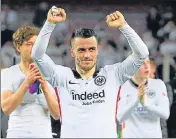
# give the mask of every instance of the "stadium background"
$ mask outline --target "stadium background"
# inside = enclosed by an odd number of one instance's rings
[[[66,22],[58,24],[52,35],[47,52],[47,53],[54,61],[57,64],[73,67],[74,64],[69,52],[70,36],[73,30],[82,27],[94,28],[98,35],[99,41],[100,53],[98,61],[98,66],[101,67],[107,64],[111,64],[122,61],[131,52],[127,42],[117,29],[109,29],[106,25],[106,15],[114,11],[118,10],[122,12],[127,22],[140,36],[147,45],[150,51],[150,56],[155,60],[157,68],[156,73],[156,78],[159,78],[165,81],[169,93],[172,101],[171,112],[171,116],[163,125],[164,138],[168,135],[170,137],[176,137],[176,112],[176,81],[176,73],[175,75],[176,67],[176,0],[171,1],[151,0],[144,1],[140,0],[99,0],[73,0],[75,1],[67,0],[51,0],[47,1],[37,0],[1,0],[1,69],[7,68],[19,62],[20,58],[15,52],[12,41],[12,33],[19,27],[25,25],[34,25],[41,28],[45,20],[49,8],[53,5],[64,8],[67,12],[68,18]],[[6,135],[8,116],[4,114],[1,109],[1,132],[4,138]],[[59,127],[58,121],[53,121],[53,127],[56,130],[60,130],[54,127]]]

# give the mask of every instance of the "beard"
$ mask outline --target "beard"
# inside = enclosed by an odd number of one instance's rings
[[[88,71],[92,69],[96,64],[96,60],[93,64],[88,65],[84,66],[86,65],[83,65],[81,60],[79,59],[77,59],[76,63],[80,68],[80,69],[84,71]]]

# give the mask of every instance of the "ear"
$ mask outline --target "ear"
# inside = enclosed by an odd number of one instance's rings
[[[21,48],[18,44],[16,47],[16,51],[20,54],[20,48]]]
[[[75,57],[73,48],[71,46],[70,50],[71,56],[74,58]]]
[[[97,56],[99,53],[99,44],[97,47]]]

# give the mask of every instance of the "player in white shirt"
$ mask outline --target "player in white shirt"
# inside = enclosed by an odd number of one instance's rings
[[[139,70],[132,79],[128,80],[125,84],[122,85],[120,93],[120,99],[118,103],[117,117],[118,121],[122,124],[122,130],[121,137],[124,138],[162,138],[162,135],[160,122],[160,118],[167,120],[169,116],[170,112],[169,104],[169,100],[168,100],[166,87],[163,81],[159,79],[155,79],[149,78],[151,69],[150,66],[150,61],[148,57],[140,68]]]
[[[36,28],[28,26],[24,27],[20,27],[13,35],[13,39],[16,50],[21,56],[21,63],[8,68],[1,71],[1,103],[2,109],[4,113],[9,115],[8,127],[7,134],[7,138],[52,138],[51,124],[50,117],[50,113],[55,119],[59,119],[59,108],[57,100],[56,95],[52,86],[47,83],[42,77],[39,71],[35,65],[31,70],[30,66],[32,66],[33,61],[31,57],[31,53],[33,45],[37,36],[39,32]],[[34,83],[37,79],[40,83],[40,87],[35,89],[30,87],[34,87]]]
[[[51,34],[53,31],[57,23],[61,22],[66,20],[66,14],[64,10],[59,8],[53,7],[48,13],[47,20],[40,32],[34,45],[32,52],[32,58],[33,58],[43,74],[53,87],[55,87],[58,91],[61,104],[61,109],[60,113],[61,117],[61,138],[85,138],[109,138],[107,137],[117,138],[115,114],[116,114],[116,107],[117,91],[119,86],[132,77],[142,64],[149,53],[147,47],[136,33],[126,22],[122,14],[117,11],[107,16],[107,23],[109,27],[113,27],[120,30],[125,36],[128,40],[134,53],[121,63],[117,63],[113,65],[105,66],[104,68],[98,69],[96,66],[97,62],[98,50],[98,45],[96,37],[96,33],[91,29],[82,28],[77,30],[72,34],[71,45],[71,54],[75,60],[75,69],[71,69],[60,65],[55,65],[51,59],[45,54]]]

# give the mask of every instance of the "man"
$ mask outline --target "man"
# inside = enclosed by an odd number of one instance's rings
[[[33,61],[31,57],[31,53],[33,45],[38,35],[38,31],[35,27],[26,26],[18,29],[13,35],[13,40],[16,51],[20,54],[21,58],[20,64],[15,65],[9,68],[7,68],[1,71],[1,103],[2,109],[4,113],[10,115],[9,119],[8,124],[7,138],[52,138],[51,125],[48,110],[49,110],[51,114],[55,119],[59,119],[59,109],[57,100],[54,91],[51,86],[48,86],[48,84],[42,77],[37,67],[33,65]],[[37,89],[36,83],[40,81],[40,85]]]
[[[96,36],[95,32],[91,29],[87,29],[83,28],[77,30],[72,34],[71,45],[71,54],[75,61],[75,69],[71,70],[70,68],[54,64],[52,60],[45,54],[51,34],[55,27],[57,22],[58,23],[66,20],[66,14],[64,9],[53,7],[48,13],[47,21],[44,25],[39,34],[32,50],[32,58],[34,59],[44,76],[59,93],[61,108],[60,114],[61,116],[61,138],[73,137],[74,138],[84,137],[89,138],[94,138],[117,137],[116,128],[115,116],[116,106],[117,90],[120,85],[133,76],[148,55],[148,50],[146,46],[143,42],[135,32],[126,22],[122,14],[118,11],[107,16],[107,22],[108,26],[112,27],[117,28],[125,35],[129,42],[134,53],[123,62],[112,65],[106,66],[101,69],[96,68],[97,62],[98,48]]]
[[[121,137],[124,138],[162,138],[162,135],[160,121],[161,118],[165,120],[168,119],[170,111],[169,108],[169,101],[167,95],[166,87],[164,83],[164,82],[159,79],[153,79],[149,77],[150,73],[150,61],[148,57],[133,78],[129,80],[122,86],[120,94],[120,99],[118,103],[118,108],[117,117],[118,121],[122,124],[122,130]]]

